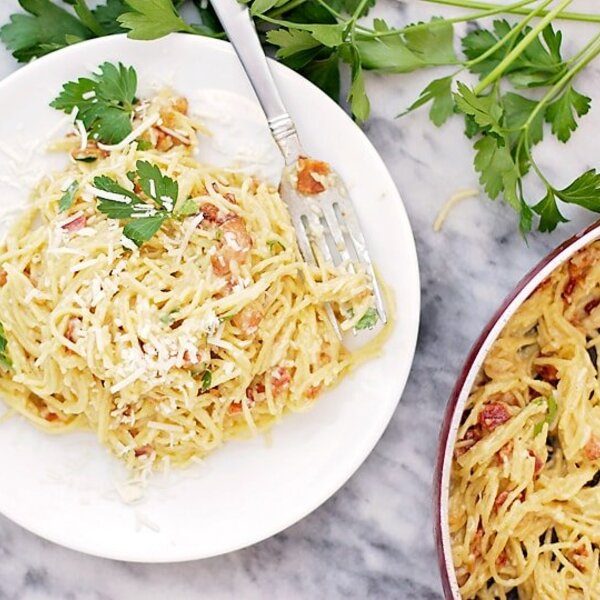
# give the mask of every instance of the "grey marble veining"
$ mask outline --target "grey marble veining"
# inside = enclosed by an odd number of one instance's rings
[[[388,166],[403,196],[415,233],[422,276],[422,324],[416,358],[407,388],[389,427],[370,457],[343,489],[307,518],[275,537],[250,548],[210,560],[174,565],[135,565],[90,557],[47,543],[0,516],[0,600],[99,600],[183,598],[360,598],[439,599],[441,595],[432,532],[431,483],[438,433],[446,400],[469,347],[504,296],[533,264],[560,241],[594,219],[591,215],[573,210],[571,222],[552,235],[532,235],[526,246],[516,231],[514,214],[504,206],[482,198],[466,200],[451,213],[441,233],[433,233],[432,224],[438,210],[452,192],[477,185],[471,165],[472,152],[461,132],[462,125],[458,119],[436,131],[422,111],[399,121],[393,117],[409,104],[431,76],[429,72],[409,75],[367,78],[374,114],[364,128]],[[594,107],[565,149],[549,142],[536,153],[551,179],[561,184],[583,169],[600,163],[596,137],[600,127],[600,107]],[[404,3],[380,0],[387,19],[398,24],[450,11],[414,0]],[[587,69],[577,86],[592,95],[600,88],[600,63]],[[565,24],[567,50],[594,31],[591,26]],[[0,51],[0,78],[18,68],[3,47]],[[17,8],[17,0],[4,0],[0,6],[0,23]],[[574,3],[577,8],[597,11],[594,0]]]

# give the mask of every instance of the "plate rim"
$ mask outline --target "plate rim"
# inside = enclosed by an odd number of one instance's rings
[[[251,539],[242,538],[235,544],[225,544],[211,552],[178,552],[171,548],[165,551],[165,555],[150,557],[114,548],[114,552],[96,550],[84,542],[78,543],[71,539],[51,534],[19,517],[0,509],[0,514],[35,535],[64,547],[86,554],[111,559],[142,563],[173,563],[197,560],[223,555],[260,543],[294,525],[313,512],[339,491],[356,473],[370,455],[389,425],[405,390],[415,357],[420,322],[421,300],[420,270],[413,229],[404,202],[384,160],[364,132],[337,103],[310,81],[286,66],[269,58],[269,65],[285,77],[293,79],[298,85],[313,87],[321,97],[322,101],[332,104],[343,116],[349,127],[353,127],[363,139],[365,149],[380,163],[385,174],[385,188],[393,191],[393,198],[407,231],[406,246],[413,259],[413,278],[407,279],[414,288],[413,315],[403,334],[407,343],[407,352],[402,365],[396,401],[390,404],[388,411],[381,415],[371,441],[360,458],[348,471],[340,472],[337,478],[327,485],[321,495],[295,512],[293,517],[284,519],[285,523],[276,522],[259,536],[250,536]],[[84,54],[90,46],[101,46],[123,40],[136,43],[157,43],[180,38],[198,45],[199,51],[217,51],[235,55],[234,50],[228,41],[182,33],[173,33],[160,39],[146,41],[132,40],[125,34],[117,34],[83,41],[50,53],[19,68],[0,81],[0,94],[21,78],[28,77],[30,72],[54,61],[65,60],[72,54]]]

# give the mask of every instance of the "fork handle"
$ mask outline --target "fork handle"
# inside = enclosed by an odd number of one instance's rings
[[[301,153],[301,149],[295,126],[285,107],[270,70],[257,33],[247,8],[236,0],[212,0],[212,5],[225,31],[237,54],[266,116],[270,130],[284,157],[286,164],[290,165],[296,161]]]

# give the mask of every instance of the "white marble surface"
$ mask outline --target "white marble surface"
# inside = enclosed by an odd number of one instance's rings
[[[242,551],[209,560],[175,565],[128,564],[85,556],[41,540],[0,516],[0,600],[45,599],[96,600],[183,598],[368,598],[433,599],[441,596],[432,532],[431,485],[437,438],[445,403],[467,350],[500,301],[527,270],[552,247],[595,218],[589,214],[573,210],[571,222],[552,235],[532,235],[526,245],[517,232],[512,211],[485,198],[466,200],[453,211],[441,233],[434,233],[431,225],[440,206],[454,190],[476,186],[470,146],[461,133],[462,125],[458,119],[437,130],[429,124],[423,111],[398,121],[393,117],[412,101],[431,74],[420,74],[367,78],[374,112],[365,129],[390,169],[401,192],[414,229],[421,264],[423,303],[420,339],[411,378],[391,424],[369,459],[342,490],[307,518],[274,538]],[[596,135],[600,127],[600,97],[596,93],[595,106],[566,148],[550,143],[537,150],[538,159],[554,181],[561,184],[583,169],[600,164]],[[403,3],[379,0],[389,20],[398,24],[437,14],[453,12],[415,0]],[[567,51],[575,47],[598,27],[565,23]],[[592,96],[600,88],[600,61],[582,76],[577,86]],[[0,78],[18,68],[3,47],[0,51]],[[0,23],[17,8],[17,0],[3,0],[0,4]],[[576,2],[576,8],[598,11],[596,0]]]

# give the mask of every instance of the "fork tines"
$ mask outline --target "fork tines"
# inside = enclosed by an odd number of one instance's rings
[[[380,287],[378,283],[361,228],[352,202],[340,177],[334,173],[329,173],[327,177],[327,185],[322,192],[312,195],[300,194],[296,188],[296,170],[294,165],[287,169],[282,180],[281,193],[288,206],[297,235],[299,249],[307,263],[317,265],[321,262],[319,254],[324,262],[336,265],[344,263],[353,271],[356,264],[360,264],[371,278],[376,310],[382,323],[387,323],[387,316]],[[327,309],[329,317],[339,333],[339,329],[331,308],[328,304]],[[314,246],[319,252],[313,251]]]

